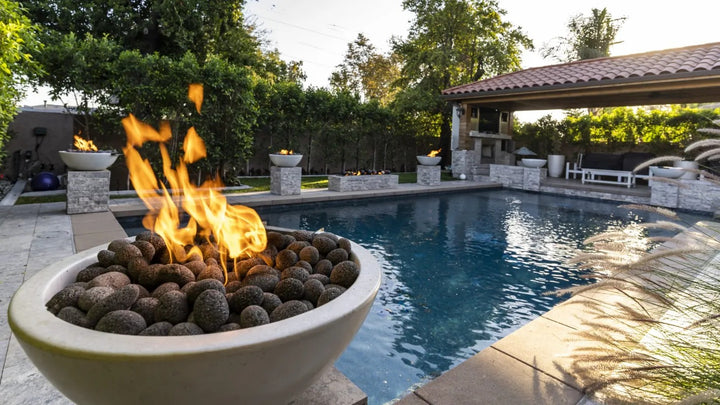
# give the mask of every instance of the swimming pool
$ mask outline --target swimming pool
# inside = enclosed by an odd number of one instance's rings
[[[601,231],[635,222],[658,219],[649,214],[621,209],[614,203],[584,200],[507,190],[493,190],[450,194],[363,200],[262,208],[256,210],[269,225],[294,229],[325,230],[349,238],[369,250],[383,267],[384,277],[380,292],[362,328],[335,365],[368,395],[369,404],[382,404],[404,395],[409,390],[446,371],[545,312],[562,299],[544,294],[564,287],[586,283],[573,268],[562,263],[578,252],[584,239]],[[135,233],[130,222],[122,221],[129,234]]]

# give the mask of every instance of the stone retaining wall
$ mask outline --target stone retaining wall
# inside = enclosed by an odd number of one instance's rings
[[[529,168],[520,166],[500,165],[490,164],[490,181],[500,183],[505,187],[514,189],[518,189],[530,191],[540,191],[540,184],[547,176],[547,169],[541,168]]]
[[[397,188],[399,178],[398,175],[386,174],[381,175],[370,175],[346,176],[332,175],[328,176],[328,190],[331,191],[343,192],[352,191],[363,191],[381,189]]]

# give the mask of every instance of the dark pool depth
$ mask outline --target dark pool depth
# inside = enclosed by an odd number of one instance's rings
[[[618,204],[502,190],[349,202],[261,208],[257,211],[268,225],[296,229],[316,230],[321,229],[349,238],[370,251],[385,271],[382,287],[367,319],[353,341],[336,363],[336,367],[368,394],[370,404],[383,404],[446,371],[545,312],[562,299],[544,294],[561,288],[588,282],[579,277],[579,272],[562,263],[579,251],[584,239],[599,232],[631,223],[660,219],[644,212],[616,208]],[[121,219],[129,234],[137,234],[139,223]]]

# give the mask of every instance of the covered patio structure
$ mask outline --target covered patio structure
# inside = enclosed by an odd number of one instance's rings
[[[447,89],[442,92],[443,98],[454,104],[453,125],[453,174],[457,176],[456,169],[465,172],[472,178],[472,174],[487,174],[487,163],[512,164],[510,153],[514,149],[512,141],[513,112],[520,111],[604,107],[720,102],[720,42],[699,45],[623,56],[599,58],[535,68],[531,68]],[[487,140],[493,138],[502,140],[492,150]],[[456,155],[455,151],[470,151]]]

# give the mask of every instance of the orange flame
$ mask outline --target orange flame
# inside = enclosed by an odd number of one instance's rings
[[[262,221],[254,210],[249,207],[228,205],[225,197],[215,190],[224,186],[219,178],[205,180],[199,187],[192,185],[186,164],[195,162],[207,156],[205,144],[193,127],[189,129],[183,143],[183,157],[173,170],[166,143],[172,136],[169,124],[163,121],[158,130],[138,120],[132,114],[121,120],[127,135],[127,144],[123,149],[133,187],[150,211],[143,220],[143,225],[163,238],[167,245],[172,260],[178,260],[178,254],[183,255],[185,246],[194,246],[196,235],[216,244],[221,257],[220,263],[224,269],[227,283],[227,260],[249,257],[264,250],[267,243],[267,237]],[[171,190],[158,181],[148,160],[142,158],[136,147],[140,147],[144,142],[158,142],[163,164],[163,174]],[[199,97],[196,89],[190,91],[199,112],[202,99],[202,87]],[[181,209],[191,217],[186,227],[180,227]]]
[[[293,150],[289,150],[283,149],[279,151],[278,154],[285,155],[292,155],[294,154]]]
[[[426,155],[429,157],[436,157],[436,155],[440,153],[442,149],[441,148],[437,150],[432,150],[431,152]]]
[[[74,143],[74,148],[80,151],[98,151],[98,149],[94,144],[92,140],[86,140],[81,137],[77,135],[74,135],[75,142]]]

